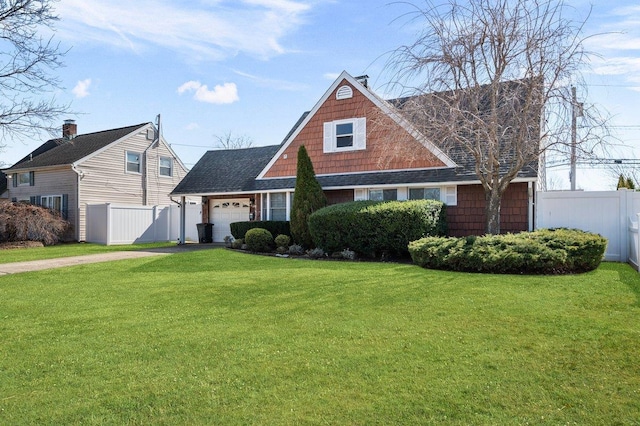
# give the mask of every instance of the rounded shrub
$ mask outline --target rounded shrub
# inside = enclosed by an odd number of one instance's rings
[[[276,245],[277,248],[288,248],[290,243],[291,239],[288,235],[280,234],[275,237],[274,241]]]
[[[309,216],[309,228],[315,245],[331,253],[349,248],[358,254],[367,257],[379,257],[385,253],[392,255],[406,256],[408,252],[407,247],[409,242],[426,236],[445,235],[447,230],[446,215],[446,206],[441,202],[433,200],[411,200],[409,201],[390,201],[386,202],[360,201],[332,205],[319,210]]]
[[[409,244],[409,251],[414,262],[420,266],[433,269],[444,269],[469,272],[527,274],[550,274],[584,272],[594,269],[598,266],[606,250],[607,240],[599,235],[576,230],[540,230],[540,231],[501,235],[489,235],[478,237],[448,238],[439,238],[429,237],[414,241]]]
[[[267,230],[263,228],[254,228],[247,231],[245,235],[244,241],[250,251],[257,252],[268,252],[272,250],[273,246],[273,237],[271,233]]]

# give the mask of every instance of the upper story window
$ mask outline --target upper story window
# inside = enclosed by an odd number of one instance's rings
[[[21,173],[17,173],[17,182],[18,186],[25,186],[32,185],[32,178],[33,174],[30,172],[25,172]]]
[[[159,162],[159,172],[160,176],[171,177],[173,174],[173,162],[171,157],[160,157]]]
[[[323,152],[326,153],[347,151],[362,150],[366,149],[366,118],[353,118],[355,119],[338,120],[324,123],[324,135]]]
[[[127,151],[126,154],[126,172],[137,173],[141,173],[141,163],[140,159],[141,157],[139,153]]]

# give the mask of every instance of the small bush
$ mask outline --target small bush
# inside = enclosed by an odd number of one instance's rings
[[[267,230],[262,228],[254,228],[247,231],[245,235],[245,242],[249,250],[255,252],[270,252],[273,247],[273,237],[271,233]]]
[[[289,254],[294,255],[302,255],[304,254],[304,250],[303,247],[297,244],[294,244],[289,247]]]
[[[268,230],[273,235],[279,235],[281,234],[291,236],[289,221],[244,221],[242,222],[235,222],[230,224],[231,232],[234,238],[238,239],[241,238],[245,238],[246,232],[251,229],[258,228],[262,228]]]
[[[60,214],[49,209],[25,203],[0,202],[0,242],[35,241],[41,242],[45,245],[51,245],[56,244],[61,241],[71,228],[69,223],[62,218]]]
[[[394,256],[408,256],[407,246],[409,242],[423,237],[445,235],[447,230],[446,215],[446,207],[442,202],[431,200],[411,200],[383,202],[361,201],[332,205],[319,210],[312,214],[309,219],[309,228],[314,240],[314,244],[330,252],[340,251],[347,247],[364,257],[380,257],[384,252]]]
[[[231,247],[234,249],[242,249],[244,244],[244,240],[242,239],[236,239],[231,243]]]
[[[564,230],[558,231],[542,230],[538,231],[492,236],[454,238],[428,237],[409,243],[409,249],[414,263],[426,268],[472,272],[495,273],[513,273],[542,274],[582,272],[595,269],[603,258],[607,243],[606,239],[598,235],[576,230]]]
[[[318,247],[315,248],[307,251],[307,255],[312,259],[318,259],[326,257],[326,254],[323,249],[322,249]]]
[[[285,248],[289,247],[289,246],[291,239],[290,237],[286,235],[280,234],[279,236],[278,234],[274,240],[275,243],[277,248]]]
[[[341,251],[340,254],[343,259],[351,260],[355,260],[356,256],[356,253],[353,251],[349,249],[345,249]]]

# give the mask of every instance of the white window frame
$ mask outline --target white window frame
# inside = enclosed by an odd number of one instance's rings
[[[44,195],[40,197],[40,206],[62,213],[63,205],[63,195]],[[54,200],[59,198],[59,208],[55,208]]]
[[[159,176],[162,177],[169,177],[167,178],[173,177],[173,159],[172,157],[164,156],[160,156],[158,161],[159,161],[158,165],[159,169]],[[169,164],[168,167],[162,165],[162,160],[168,160]],[[169,174],[162,174],[163,170],[167,170],[168,169]]]
[[[324,123],[323,131],[323,152],[326,153],[345,152],[362,150],[366,150],[366,118],[363,117],[359,118],[343,119]],[[353,142],[351,146],[343,147],[337,147],[337,127],[344,124],[351,124],[353,129]]]
[[[407,198],[410,199],[410,189],[432,189],[436,188],[440,190],[440,197],[439,201],[443,202],[448,206],[457,206],[457,186],[441,186],[437,187],[421,186],[412,186],[407,189]]]
[[[370,188],[368,192],[368,199],[371,200],[373,199],[371,198],[372,192],[375,192],[380,191],[382,198],[381,200],[372,200],[374,201],[398,201],[399,197],[398,196],[398,188]],[[393,200],[384,200],[384,192],[386,191],[396,191],[396,198]]]
[[[22,173],[18,173],[17,180],[17,185],[20,186],[30,186],[31,184],[31,172],[20,172]],[[22,179],[26,177],[26,182]]]
[[[141,166],[142,168],[141,159],[142,157],[140,153],[133,151],[126,151],[125,154],[125,173],[140,174],[141,174]],[[135,155],[139,158],[138,159],[137,163],[129,161],[129,155]],[[137,164],[137,171],[129,170],[129,164]]]

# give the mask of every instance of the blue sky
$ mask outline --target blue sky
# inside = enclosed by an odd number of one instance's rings
[[[80,134],[156,120],[157,113],[162,115],[163,135],[189,168],[206,152],[215,146],[215,136],[229,133],[251,137],[255,146],[280,143],[302,112],[311,109],[342,69],[354,76],[368,73],[370,85],[383,96],[387,81],[383,71],[388,52],[413,40],[416,30],[396,19],[411,9],[406,4],[375,0],[362,1],[344,0],[189,0],[60,0],[55,7],[60,19],[56,26],[56,38],[68,52],[59,75],[65,88],[56,95],[59,102],[70,103]],[[640,5],[633,1],[609,1],[595,4],[586,30],[588,34],[607,33],[589,40],[588,48],[602,55],[593,59],[586,77],[590,92],[578,94],[583,102],[601,104],[613,117],[613,129],[620,140],[610,156],[618,158],[640,158],[640,108]],[[578,187],[586,189],[609,189],[616,182],[607,172],[584,167],[578,173]],[[0,160],[10,165],[42,143],[38,141],[7,141],[10,145],[0,156]],[[568,167],[557,167],[550,172],[552,189],[568,188]],[[577,17],[585,17],[590,9],[590,1],[571,0]]]

